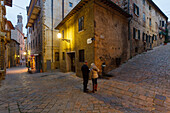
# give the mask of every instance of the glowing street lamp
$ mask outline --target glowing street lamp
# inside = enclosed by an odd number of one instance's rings
[[[60,40],[61,38],[61,33],[58,33],[57,36]]]
[[[61,39],[62,36],[61,33],[58,33],[57,35],[58,39]],[[66,41],[69,43],[70,43],[70,40],[68,39],[64,39],[64,38],[61,40]]]
[[[26,52],[24,52],[23,55],[26,55]]]

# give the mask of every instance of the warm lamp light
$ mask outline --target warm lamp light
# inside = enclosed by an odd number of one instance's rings
[[[23,55],[26,55],[26,52],[24,52]]]
[[[57,36],[60,40],[61,37],[61,33],[58,33]]]

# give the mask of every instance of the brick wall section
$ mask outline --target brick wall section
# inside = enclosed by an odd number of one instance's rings
[[[130,50],[128,38],[128,18],[127,18],[116,11],[103,4],[97,2],[94,7],[95,9],[95,51],[95,62],[97,66],[101,69],[101,65],[104,61],[106,64],[106,72],[110,71],[111,70],[117,66],[119,65],[116,65],[116,61],[117,63],[119,58],[121,59],[120,64],[130,58]]]

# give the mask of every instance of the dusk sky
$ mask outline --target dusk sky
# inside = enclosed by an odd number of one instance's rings
[[[7,19],[11,21],[15,27],[16,23],[17,25],[17,15],[21,13],[23,16],[23,25],[25,36],[26,34],[26,30],[25,28],[27,19],[26,6],[30,6],[29,5],[30,0],[13,0],[13,6],[12,8],[7,6]],[[160,8],[170,19],[170,5],[169,7],[170,3],[170,0],[153,0]]]

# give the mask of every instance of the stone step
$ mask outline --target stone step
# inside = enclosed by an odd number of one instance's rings
[[[170,98],[169,91],[168,89],[160,90],[156,90],[159,88],[151,88],[151,89],[140,86],[140,85],[125,81],[121,81],[116,79],[112,79],[112,80],[105,81],[100,87],[100,91],[101,90],[106,93],[107,93],[108,96],[115,96],[119,98],[121,102],[120,102],[123,106],[127,107],[134,106],[134,107],[142,109],[150,112],[153,111],[165,112],[170,113]],[[162,91],[168,91],[166,92],[160,92]]]

